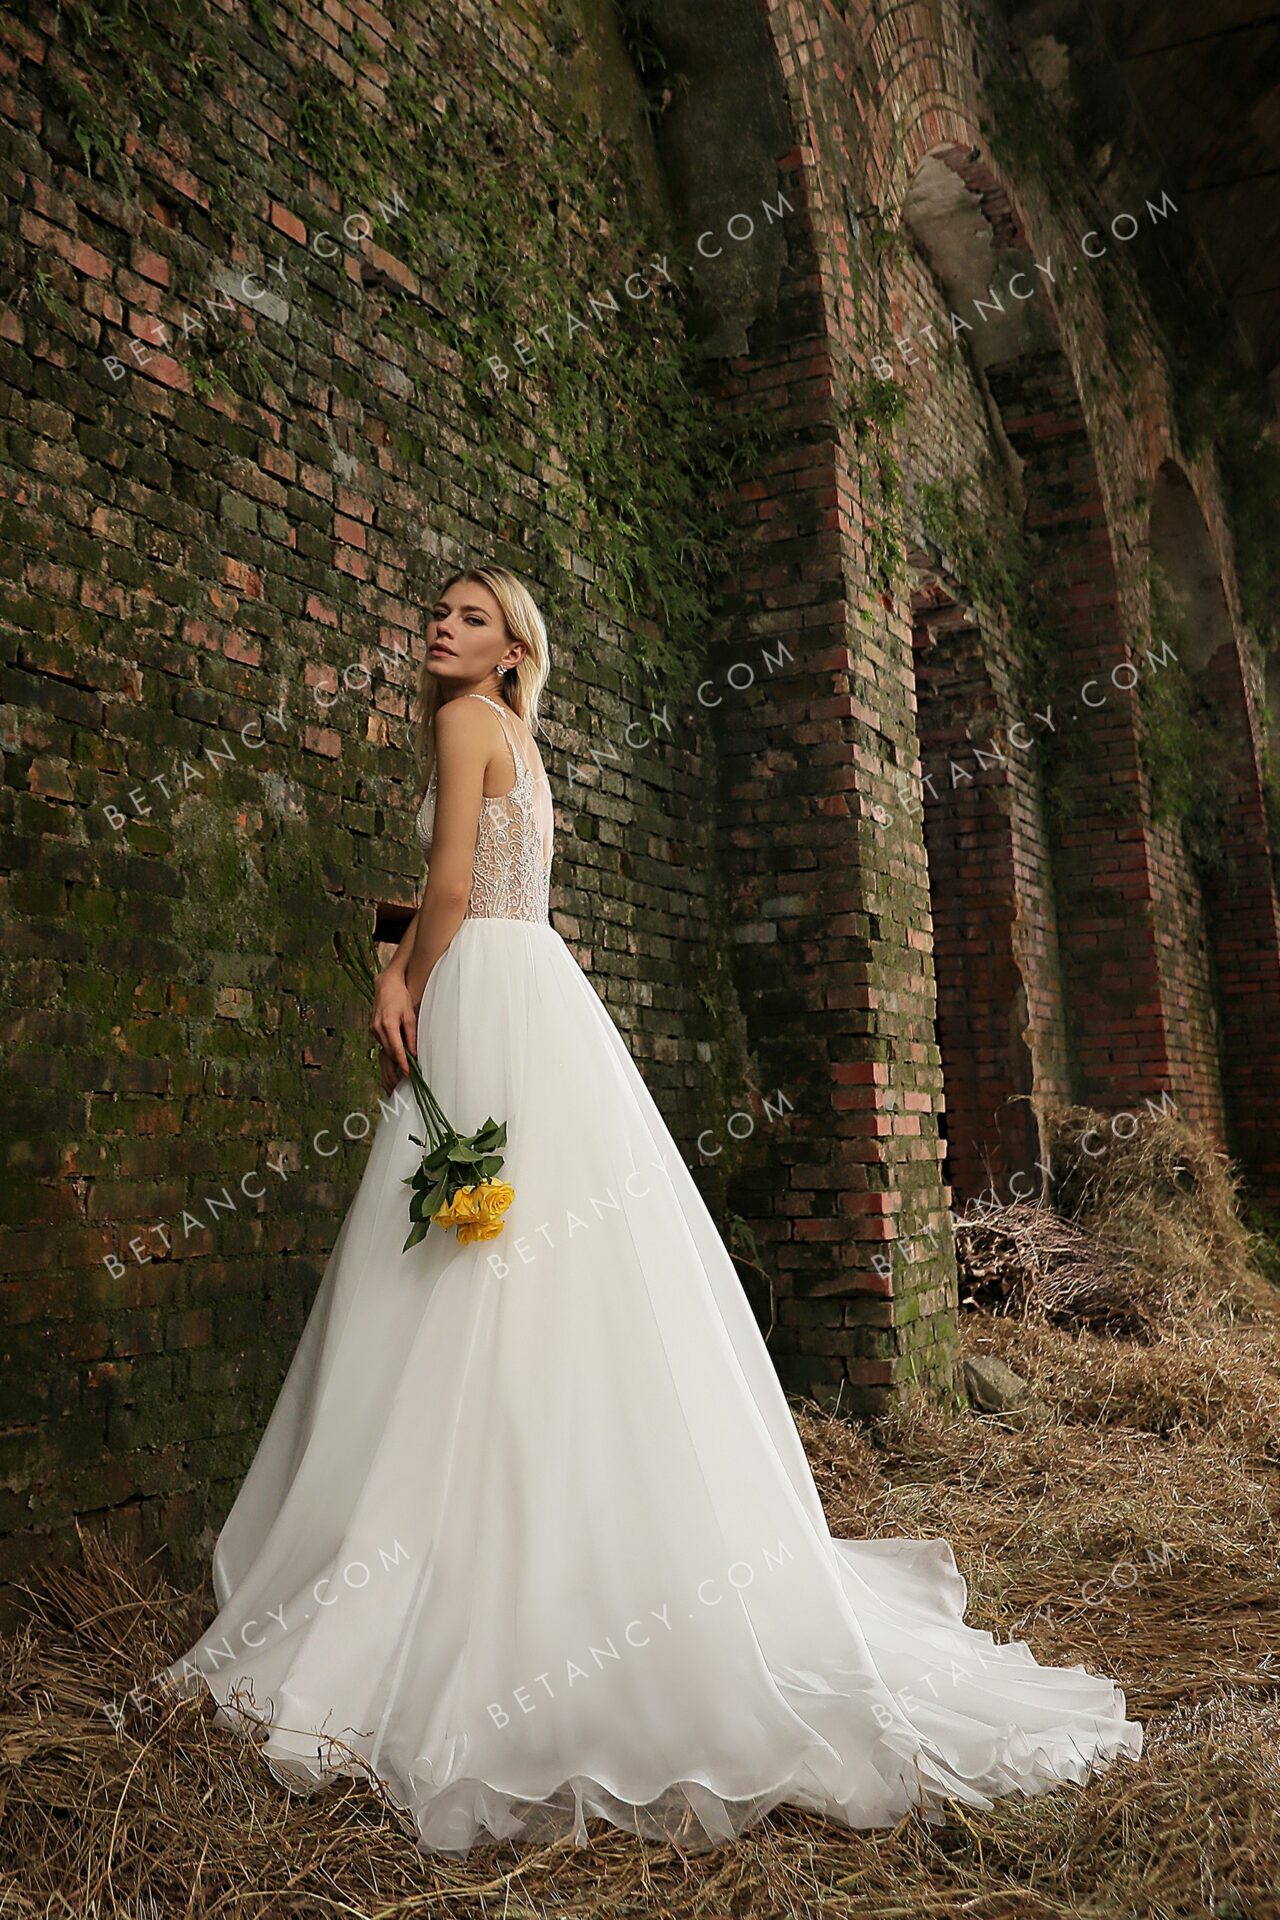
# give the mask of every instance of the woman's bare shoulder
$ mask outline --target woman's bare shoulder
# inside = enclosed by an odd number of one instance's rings
[[[460,696],[444,702],[437,708],[433,722],[436,744],[446,740],[463,745],[490,745],[500,722],[482,701]]]
[[[455,729],[463,727],[484,728],[487,722],[494,720],[485,702],[463,695],[440,702],[433,717],[435,726]]]

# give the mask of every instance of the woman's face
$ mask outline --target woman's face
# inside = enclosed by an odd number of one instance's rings
[[[508,638],[503,613],[495,595],[483,584],[467,580],[456,581],[433,607],[427,623],[427,668],[444,694],[486,682],[500,667],[517,664],[524,650],[522,643]]]

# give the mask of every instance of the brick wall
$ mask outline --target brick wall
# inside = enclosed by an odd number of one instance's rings
[[[421,649],[423,607],[449,564],[492,554],[538,579],[533,554],[547,533],[574,551],[549,607],[553,666],[543,747],[558,808],[553,922],[568,940],[625,1036],[691,1164],[715,1202],[735,1149],[724,1123],[752,1104],[730,998],[707,1011],[702,990],[716,976],[703,710],[692,701],[662,731],[629,683],[623,657],[635,638],[613,620],[601,593],[591,542],[556,518],[554,447],[515,448],[500,491],[470,479],[465,457],[473,434],[473,371],[436,348],[429,333],[405,350],[385,334],[383,287],[416,264],[396,257],[394,227],[371,240],[363,212],[305,164],[284,92],[289,73],[316,65],[358,76],[376,112],[388,20],[378,9],[279,10],[282,45],[263,37],[257,13],[236,12],[235,90],[189,99],[127,158],[129,199],[98,166],[91,178],[49,77],[59,25],[51,10],[0,23],[6,88],[5,261],[17,291],[0,320],[7,397],[1,459],[6,545],[0,611],[4,712],[5,1024],[13,1073],[6,1129],[1,1570],[74,1546],[69,1515],[108,1512],[143,1541],[192,1538],[221,1519],[252,1452],[359,1175],[380,1089],[369,1061],[364,1015],[334,958],[334,929],[413,907],[422,865],[413,832],[409,696]],[[464,26],[447,74],[457,113],[509,89],[544,131],[552,54],[516,15],[477,9]],[[587,45],[579,76],[603,118],[629,71]],[[224,304],[218,290],[233,270],[270,298]],[[232,346],[261,358],[262,389],[240,388]],[[693,1143],[704,1128],[731,1150],[707,1160]],[[426,71],[439,52],[426,31],[418,56]]]
[[[1152,488],[1161,462],[1174,458],[1212,503],[1214,474],[1179,447],[1164,368],[1132,275],[1104,287],[1082,242],[1100,215],[1065,152],[1052,182],[1037,166],[1002,171],[982,128],[991,108],[980,87],[998,36],[922,7],[808,15],[778,4],[767,9],[797,137],[792,273],[821,300],[788,350],[772,323],[756,327],[734,370],[808,426],[807,460],[789,444],[757,506],[761,550],[790,556],[805,512],[821,526],[822,562],[806,571],[815,607],[840,578],[848,611],[844,641],[827,654],[810,645],[807,729],[774,699],[730,743],[741,759],[728,844],[737,873],[738,973],[749,1032],[777,1052],[779,1015],[810,1021],[804,1058],[815,1105],[828,1087],[826,1149],[792,1169],[785,1204],[757,1205],[778,1248],[780,1363],[789,1382],[847,1406],[873,1408],[912,1379],[946,1380],[952,1286],[942,1149],[960,1198],[990,1176],[1038,1189],[1039,1112],[1065,1095],[1115,1111],[1167,1095],[1223,1141],[1248,1136],[1259,1193],[1276,1196],[1271,1150],[1280,1122],[1269,1073],[1224,1091],[1217,948],[1227,938],[1259,1004],[1273,1004],[1275,874],[1258,841],[1256,721],[1222,693],[1244,760],[1238,832],[1250,845],[1247,935],[1238,898],[1209,912],[1182,837],[1154,819],[1132,666],[1148,643],[1143,583]],[[929,545],[922,493],[944,479],[960,486],[979,550],[1012,522],[1037,537],[1033,658],[1018,658],[1017,614]],[[990,724],[1012,763],[935,803],[920,797],[920,757],[974,744]],[[967,273],[975,295],[1017,268],[1036,299],[1022,319],[977,311],[954,349],[944,324]],[[852,418],[870,372],[906,393],[901,420],[881,434]],[[938,214],[942,167],[964,188],[962,259]],[[1033,754],[1008,749],[1013,726],[1027,736],[1035,697],[1056,715]],[[1221,552],[1238,679],[1254,669]],[[882,548],[890,524],[909,564],[887,584]],[[789,885],[770,892],[769,840],[784,846]],[[1115,347],[1117,304],[1132,324],[1123,365]],[[838,1226],[841,1189],[857,1222],[852,1237]],[[941,341],[920,342],[924,316],[943,323]],[[774,568],[744,583],[749,593],[781,577]],[[828,527],[839,539],[838,573],[827,556]],[[800,388],[802,368],[820,377],[818,393]]]

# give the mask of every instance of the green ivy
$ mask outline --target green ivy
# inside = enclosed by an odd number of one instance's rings
[[[985,23],[972,14],[968,15],[975,41],[988,49],[988,63],[981,77],[981,107],[978,123],[993,156],[1012,176],[1038,174],[1048,186],[1062,180],[1064,137],[1061,115],[1044,91],[1005,60],[991,55],[990,35]]]
[[[858,231],[858,261],[864,254],[872,269],[877,275],[911,261],[915,255],[915,247],[910,235],[901,224],[890,225],[878,206],[859,210]]]
[[[997,624],[1012,642],[1016,698],[1025,711],[1057,714],[1059,719],[1036,739],[1042,801],[1048,822],[1060,830],[1069,825],[1076,808],[1074,784],[1066,779],[1068,766],[1078,770],[1099,752],[1090,734],[1070,730],[1063,717],[1072,710],[1076,688],[1071,670],[1055,638],[1055,624],[1041,585],[1044,540],[1011,511],[995,516],[978,511],[974,501],[998,497],[996,467],[989,457],[975,481],[956,476],[942,482],[924,481],[916,491],[921,531],[949,563],[965,591],[993,624]]]
[[[176,103],[197,100],[201,92],[230,77],[224,46],[226,21],[207,7],[183,5],[183,0],[58,0],[58,39],[51,44],[44,84],[51,109],[65,124],[89,177],[106,177],[124,200],[133,199],[135,178],[120,158],[125,132],[133,125],[149,139],[174,118]]]
[[[633,683],[650,697],[677,697],[693,688],[718,580],[728,570],[736,531],[729,507],[735,482],[760,459],[767,439],[762,408],[738,415],[714,404],[701,351],[687,335],[677,296],[647,265],[671,249],[637,212],[644,193],[630,157],[566,102],[555,142],[532,125],[520,101],[505,94],[496,77],[460,115],[441,94],[440,72],[463,71],[469,52],[446,22],[432,22],[443,42],[426,61],[411,36],[401,36],[384,114],[371,116],[327,70],[314,69],[296,104],[295,132],[310,162],[352,206],[394,209],[394,237],[386,242],[421,280],[422,298],[388,287],[380,329],[405,347],[405,373],[432,379],[442,345],[458,358],[470,435],[450,445],[468,486],[506,504],[513,470],[535,475],[548,510],[535,537],[537,570],[562,621],[580,604],[570,553],[590,553],[592,591],[600,612],[628,628],[626,666]],[[629,301],[622,288],[628,274],[645,273],[658,291],[648,300]],[[534,352],[532,364],[520,365],[518,341]],[[589,303],[594,294],[607,308],[596,321]],[[569,337],[567,315],[589,323]]]
[[[995,615],[1013,640],[1022,682],[1019,690],[1025,701],[1037,701],[1050,694],[1053,654],[1039,580],[1041,541],[1011,512],[993,518],[975,511],[969,483],[955,476],[944,482],[922,481],[916,495],[922,532],[943,555],[951,558],[964,589],[991,615]],[[983,497],[990,497],[986,484],[977,482]],[[988,480],[993,479],[993,470],[988,462]]]
[[[47,315],[68,331],[73,331],[77,320],[76,310],[59,293],[49,272],[40,267],[22,283],[6,303],[6,309],[10,307],[19,309],[28,306]]]
[[[626,628],[625,672],[642,696],[655,700],[687,695],[700,673],[702,644],[721,579],[731,571],[737,535],[731,500],[739,479],[757,466],[769,442],[764,408],[737,411],[714,401],[705,357],[684,324],[679,265],[631,156],[561,93],[540,126],[525,99],[492,70],[459,93],[475,69],[476,48],[449,12],[395,9],[386,107],[377,113],[322,63],[306,66],[278,108],[291,118],[296,147],[348,212],[366,212],[378,241],[418,277],[420,297],[390,282],[371,287],[367,324],[396,349],[419,403],[432,412],[440,365],[456,365],[467,422],[446,440],[464,489],[496,505],[497,538],[515,540],[531,481],[541,506],[523,563],[538,574],[549,617],[563,633],[582,620],[584,577],[589,614]],[[234,42],[248,31],[276,43],[275,10],[267,0],[247,0],[247,14],[229,21],[209,0],[63,0],[47,78],[50,101],[91,175],[105,174],[126,198],[136,183],[120,154],[130,127],[152,137],[171,119],[195,126],[206,92],[223,100],[247,82]],[[193,357],[193,390],[206,401],[225,391],[260,394],[268,376],[260,354],[232,341]],[[644,40],[642,12],[624,7],[622,22],[653,115],[668,84],[659,49]],[[557,5],[547,27],[554,44],[547,75],[555,87],[582,32],[568,6]],[[213,223],[236,232],[237,184],[230,176],[208,182]],[[629,300],[622,283],[636,272],[656,288],[647,300]],[[515,349],[522,338],[538,349],[534,365],[521,366]],[[487,370],[492,356],[511,369],[503,386]],[[648,265],[666,254],[672,285]],[[318,283],[307,294],[323,312],[327,290]],[[331,315],[334,326],[353,324],[347,308]],[[569,313],[589,325],[568,336]]]
[[[868,560],[870,585],[884,607],[890,607],[905,581],[905,492],[903,468],[897,448],[898,435],[907,415],[908,403],[905,388],[892,379],[868,373],[852,386],[843,411],[843,422],[853,453],[868,536]],[[866,605],[859,616],[862,624],[871,629],[876,619],[874,606]]]
[[[614,0],[620,35],[642,86],[644,112],[651,130],[657,126],[665,114],[674,92],[675,80],[668,63],[665,52],[652,31],[648,7],[639,0]]]

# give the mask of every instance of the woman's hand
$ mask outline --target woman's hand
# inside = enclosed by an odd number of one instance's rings
[[[378,976],[369,1030],[382,1050],[381,1071],[384,1090],[390,1094],[399,1081],[409,1077],[409,1054],[416,1053],[417,1012],[402,970],[393,963]]]

